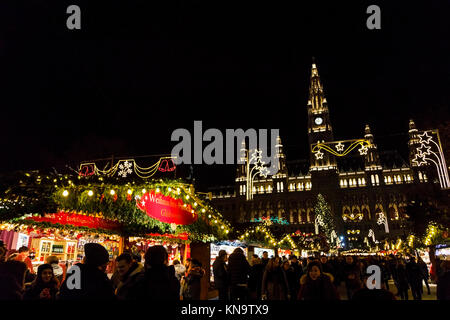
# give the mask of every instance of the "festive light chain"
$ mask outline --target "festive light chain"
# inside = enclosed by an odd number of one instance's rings
[[[347,140],[350,141],[354,141],[342,152],[338,152],[332,149],[328,144],[335,144],[335,142],[329,143],[318,143],[312,148],[312,152],[316,155],[316,159],[323,159],[323,154],[320,150],[324,150],[336,156],[342,157],[345,156],[358,146],[362,146],[358,150],[360,153],[360,155],[366,155],[368,150],[371,145],[370,141],[363,139],[359,139],[357,140]],[[343,146],[340,141],[335,147],[339,151],[343,151]]]
[[[180,183],[173,188],[167,185],[165,186],[168,192],[170,192],[179,196],[182,189],[185,193],[184,200],[187,200],[191,202],[193,207],[199,207],[202,214],[209,213],[207,217],[212,224],[216,225],[226,234],[230,233],[231,227],[230,222],[223,221],[223,218],[221,214],[217,212],[211,207],[205,204],[186,188],[185,185]],[[114,190],[120,188],[119,185],[111,188],[109,192],[111,196],[118,196],[118,193]],[[62,193],[62,197],[69,197],[69,191],[65,188]],[[128,188],[126,194],[130,196],[133,194],[133,190]],[[160,193],[163,185],[155,189],[156,193]],[[93,190],[92,189],[87,191],[91,196],[94,194]],[[145,187],[142,191],[143,195],[147,191]],[[138,194],[135,198],[140,197]]]
[[[358,220],[357,219],[361,221],[363,218],[363,214],[361,213],[356,214],[356,215],[352,213],[350,215],[348,214],[343,214],[342,216],[344,221],[348,220],[346,219],[350,219],[352,221]]]
[[[90,176],[95,174],[97,175],[114,176],[119,170],[118,176],[125,178],[126,177],[133,172],[132,167],[137,176],[143,179],[147,179],[153,176],[158,170],[163,172],[170,171],[174,171],[176,167],[172,160],[176,157],[161,157],[158,161],[149,167],[140,167],[134,159],[119,160],[113,167],[107,170],[102,170],[97,167],[95,163],[81,163],[79,169],[79,174],[83,176]],[[173,166],[171,168],[168,163],[169,160],[172,161]],[[166,167],[162,168],[161,163],[166,163]],[[83,168],[85,169],[83,173]]]
[[[119,185],[115,184],[109,185],[104,185],[102,176],[96,178],[102,186],[87,184],[89,180],[85,182],[82,176],[77,176],[81,183],[78,186],[72,181],[75,177],[69,175],[59,176],[55,178],[47,176],[38,176],[36,179],[36,173],[24,173],[25,177],[33,179],[38,185],[45,179],[50,182],[50,188],[52,179],[56,190],[55,195],[59,196],[61,200],[68,199],[73,195],[73,191],[81,197],[85,197],[83,201],[94,201],[101,195],[101,200],[110,197],[115,201],[119,198],[134,201],[140,196],[140,189],[145,193],[146,189],[155,189],[175,198],[180,198],[184,197],[185,202],[191,204],[196,211],[201,214],[202,219],[220,234],[225,235],[230,233],[232,229],[230,223],[224,219],[220,213],[204,201],[199,199],[190,189],[187,184],[180,182],[166,182],[161,179],[150,184],[138,184],[131,182]],[[39,199],[26,199],[20,202],[12,199],[3,199],[0,203],[0,210],[8,210],[12,203],[16,209],[19,204],[22,207],[31,202]],[[93,213],[77,212],[80,214],[97,217],[102,217],[102,213]],[[200,234],[195,237],[201,237],[211,239],[216,238],[213,236]],[[61,210],[73,212],[73,208],[64,208],[64,205]],[[81,200],[70,199],[77,203]],[[107,218],[114,220],[114,216]],[[90,202],[85,202],[88,206]],[[182,195],[183,190],[186,194]]]

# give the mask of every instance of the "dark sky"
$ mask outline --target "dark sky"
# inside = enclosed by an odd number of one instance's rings
[[[407,148],[397,142],[404,140],[409,118],[414,117],[418,125],[427,118],[437,122],[448,117],[450,78],[450,6],[448,1],[351,1],[309,1],[315,4],[284,3],[269,1],[114,1],[3,1],[0,8],[0,147],[1,152],[0,171],[43,168],[110,156],[128,156],[169,153],[174,145],[170,140],[171,131],[180,127],[193,131],[193,120],[203,120],[203,128],[280,128],[288,159],[307,158],[306,107],[312,55],[316,58],[329,105],[335,137],[345,139],[362,137],[365,123],[370,124],[380,148]],[[204,185],[232,184],[234,169],[230,166],[212,169],[204,166],[195,169],[197,179]],[[66,28],[66,7],[77,3],[82,9],[82,29],[74,32]],[[366,29],[366,7],[375,3],[381,7],[382,30]]]

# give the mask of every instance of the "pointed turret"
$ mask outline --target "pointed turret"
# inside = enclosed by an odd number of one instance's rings
[[[283,147],[280,136],[278,136],[276,140],[275,151],[276,152],[275,159],[275,165],[277,165],[277,175],[283,174],[287,174],[286,158],[284,153],[283,151]]]
[[[413,168],[418,166],[417,162],[412,161],[415,157],[417,152],[417,148],[420,147],[420,140],[418,136],[418,131],[416,127],[415,123],[413,119],[410,119],[409,124],[409,132],[408,130],[409,135],[409,139],[408,143],[409,149],[409,160],[410,164]]]
[[[367,124],[366,123],[365,129],[365,133],[364,137],[370,144],[370,146],[368,146],[368,151],[365,157],[365,169],[368,170],[379,170],[383,169],[381,168],[379,156],[376,144],[374,144],[374,138],[369,125]]]
[[[237,174],[236,178],[238,179],[244,177],[246,177],[246,170],[248,158],[248,151],[246,145],[245,139],[243,139],[241,144],[240,155],[240,164],[238,164],[237,169]]]

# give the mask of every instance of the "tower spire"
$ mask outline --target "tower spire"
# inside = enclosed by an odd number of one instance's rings
[[[322,109],[326,103],[326,101],[322,84],[320,78],[316,63],[313,56],[313,61],[311,71],[308,106],[311,103],[312,108],[317,111]]]
[[[333,141],[333,135],[327,102],[319,74],[315,59],[313,57],[310,80],[309,95],[307,106],[308,112],[308,137],[310,145],[313,145],[319,143]],[[311,169],[314,170],[322,169],[320,170],[337,169],[336,162],[334,155],[327,154],[322,158],[317,159],[315,155],[311,153]]]

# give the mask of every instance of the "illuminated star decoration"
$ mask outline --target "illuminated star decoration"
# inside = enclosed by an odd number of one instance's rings
[[[368,149],[366,146],[362,145],[360,146],[362,147],[357,150],[360,152],[360,155],[367,155]]]
[[[250,160],[250,164],[253,160],[257,160],[255,161],[260,162],[262,158],[262,150],[255,150]]]
[[[343,145],[340,141],[335,147],[337,151],[342,152],[344,148],[344,143]]]
[[[315,154],[315,156],[317,160],[322,159],[323,159],[324,152],[323,154],[319,149]]]
[[[265,179],[267,176],[270,172],[267,167],[262,167],[259,172],[261,176],[263,176]]]
[[[429,133],[426,130],[422,135],[418,135],[420,139],[420,143],[422,143],[429,144],[431,139],[433,138],[427,134]]]
[[[426,159],[425,161],[426,154],[422,153],[417,153],[419,154],[416,154],[414,159],[412,161],[418,165],[419,166],[428,164],[427,163]],[[421,161],[419,160],[420,158],[421,160]]]
[[[424,144],[422,144],[420,148],[417,148],[418,153],[422,155],[422,154],[429,155],[430,155],[431,151],[430,152],[431,146],[428,146]]]

